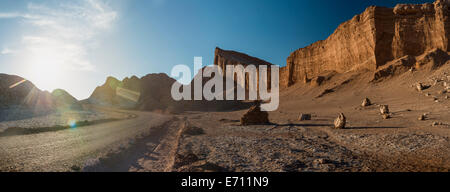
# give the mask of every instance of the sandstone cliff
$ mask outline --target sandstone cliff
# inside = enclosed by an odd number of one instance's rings
[[[340,73],[355,70],[365,70],[376,71],[390,61],[396,60],[408,56],[419,56],[434,49],[439,49],[445,52],[450,52],[449,41],[450,22],[448,17],[449,13],[449,1],[445,0],[437,0],[436,2],[418,5],[400,4],[393,8],[378,7],[374,6],[368,8],[361,14],[354,17],[350,20],[341,24],[332,35],[325,40],[314,43],[306,47],[295,51],[287,59],[287,65],[280,70],[280,81],[283,86],[288,86],[297,82],[307,81],[320,75],[328,71],[334,71]]]
[[[271,86],[271,80],[270,82],[271,76],[270,77],[271,71],[270,65],[274,65],[268,62],[255,57],[250,56],[246,54],[234,51],[228,50],[223,50],[217,47],[215,50],[214,65],[215,65],[219,66],[223,71],[225,75],[226,73],[226,67],[229,65],[241,65],[245,67],[249,65],[255,65],[258,71],[257,77],[258,83],[257,87],[259,88],[259,66],[263,66],[261,65],[267,66],[267,81],[265,82],[269,89]],[[238,85],[245,87],[246,90],[249,90],[249,83],[248,85],[249,79],[248,74],[246,74],[245,79],[245,86],[243,82]],[[234,78],[236,79],[236,74]]]

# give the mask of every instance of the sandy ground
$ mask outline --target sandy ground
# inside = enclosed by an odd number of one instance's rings
[[[0,171],[81,171],[85,170],[96,171],[96,168],[101,166],[110,161],[112,155],[119,154],[128,149],[134,149],[136,142],[143,138],[147,139],[156,136],[153,140],[158,141],[159,138],[165,135],[165,131],[158,135],[154,134],[164,126],[172,117],[164,115],[147,112],[127,111],[125,112],[136,114],[135,118],[74,128],[55,131],[51,131],[33,134],[0,137]],[[127,156],[127,161],[116,161],[113,165],[118,166],[123,165],[128,166],[126,162],[135,160],[131,156]],[[108,167],[108,170],[116,170],[115,167]]]
[[[180,119],[186,117],[186,127],[195,131],[183,133],[179,139],[179,143],[172,171],[274,171],[278,172],[289,171],[450,171],[450,106],[449,93],[442,93],[450,81],[450,66],[447,66],[431,73],[415,72],[408,72],[400,76],[381,83],[369,83],[371,74],[355,74],[349,73],[337,75],[319,87],[312,87],[306,84],[299,84],[281,92],[279,111],[269,112],[270,125],[240,126],[239,119],[247,111],[205,113],[193,112],[180,115]],[[347,116],[347,129],[337,130],[332,128],[333,121],[341,111]],[[383,119],[379,111],[379,105],[390,105],[391,119]],[[297,120],[300,113],[312,113],[312,120],[308,121]],[[419,92],[414,85],[419,82],[432,87]],[[362,107],[361,103],[366,96],[373,102],[372,106]],[[417,117],[426,113],[426,120],[420,121]],[[321,94],[327,89],[332,91],[326,94]]]
[[[117,111],[111,110],[103,110],[99,108],[89,108],[85,110],[78,110],[58,111],[53,113],[36,116],[28,118],[24,118],[19,120],[7,121],[0,121],[0,132],[2,132],[9,128],[16,128],[35,129],[45,127],[65,126],[69,126],[71,123],[87,121],[90,122],[102,120],[116,120],[129,118],[129,114]],[[18,113],[17,110],[14,112]]]
[[[308,84],[299,84],[281,91],[279,109],[269,113],[270,125],[241,126],[239,120],[246,110],[223,112],[188,112],[176,115],[167,115],[144,112],[122,111],[126,114],[137,114],[135,118],[66,130],[53,131],[36,134],[0,137],[0,171],[201,171],[225,171],[248,172],[260,171],[289,172],[344,172],[377,171],[450,171],[450,106],[449,93],[445,93],[450,81],[450,64],[440,69],[432,72],[408,72],[400,76],[377,83],[370,82],[372,73],[355,74],[351,72],[334,76],[322,85],[314,87]],[[333,120],[342,112],[347,116],[347,129],[337,130],[332,128]],[[389,105],[391,118],[383,119],[379,111],[379,105]],[[312,120],[298,121],[299,113],[312,113]],[[415,85],[419,82],[431,87],[421,91],[416,90]],[[366,107],[361,106],[362,100],[367,97],[372,101],[373,105]],[[419,115],[427,114],[425,120],[418,120]],[[46,118],[40,120],[46,122]]]

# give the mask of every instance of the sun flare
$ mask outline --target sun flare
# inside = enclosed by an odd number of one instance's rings
[[[46,45],[32,47],[29,51],[28,56],[26,59],[26,69],[29,79],[33,81],[39,88],[51,91],[54,89],[58,88],[59,79],[65,75],[67,70],[64,66],[65,56],[63,52],[61,52],[58,46]]]

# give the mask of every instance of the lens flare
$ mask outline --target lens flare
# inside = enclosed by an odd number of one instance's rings
[[[68,125],[72,128],[76,128],[76,121],[74,120],[69,120]]]

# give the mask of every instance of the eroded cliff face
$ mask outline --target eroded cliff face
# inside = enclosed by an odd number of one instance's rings
[[[280,70],[280,81],[283,86],[288,86],[294,83],[299,82],[306,81],[328,71],[334,71],[341,73],[353,70],[361,70],[366,69],[371,71],[375,71],[390,61],[398,59],[408,55],[413,56],[418,56],[428,51],[435,49],[440,49],[446,52],[449,51],[449,29],[450,22],[448,17],[449,11],[449,0],[437,0],[436,2],[418,5],[400,4],[393,8],[376,7],[374,6],[368,8],[361,14],[354,17],[350,20],[341,24],[332,35],[325,40],[316,42],[309,46],[295,51],[288,57],[286,67]]]
[[[219,48],[216,48],[215,53],[214,61],[214,65],[218,65],[225,75],[227,71],[226,69],[229,64],[234,66],[238,65],[242,65],[245,69],[248,65],[254,65],[257,70],[256,78],[258,82],[257,87],[259,90],[259,66],[267,66],[267,80],[265,82],[269,89],[271,86],[271,70],[270,66],[273,64],[258,58],[242,53],[234,51],[227,50],[223,50]],[[249,77],[246,73],[245,79],[245,83],[239,83],[239,85],[244,87],[248,92],[249,88]],[[234,78],[236,79],[236,74]]]

